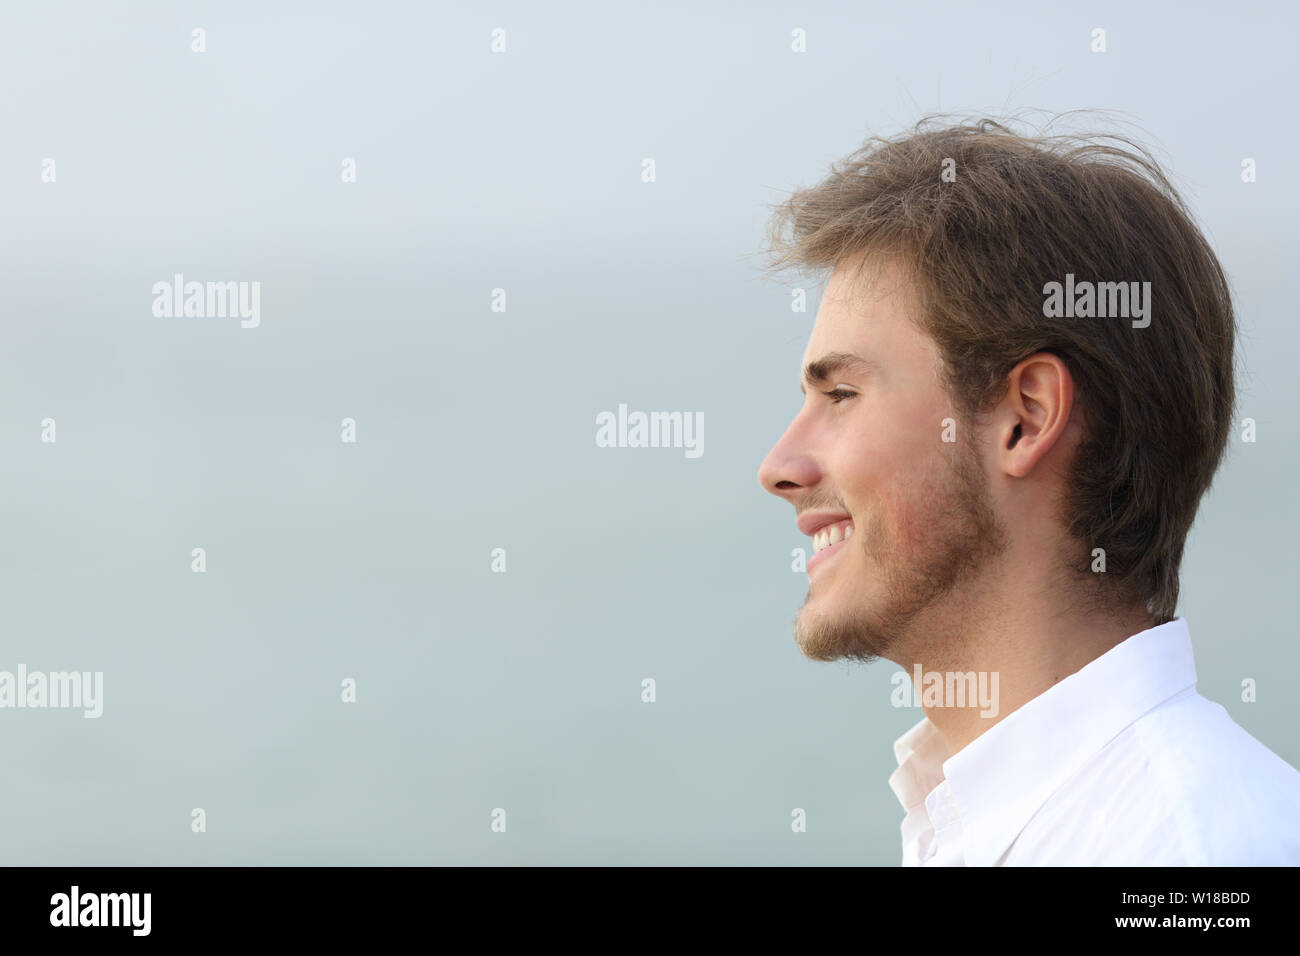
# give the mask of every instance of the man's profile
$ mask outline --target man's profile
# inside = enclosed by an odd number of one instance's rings
[[[873,140],[780,206],[772,223],[774,265],[830,274],[801,368],[804,404],[759,469],[762,486],[795,506],[799,530],[813,539],[808,593],[794,626],[799,649],[817,661],[890,659],[910,674],[941,676],[917,689],[927,716],[894,744],[898,765],[889,780],[903,807],[903,862],[912,865],[1223,865],[1300,863],[1300,774],[1197,693],[1188,623],[1176,614],[1185,539],[1225,452],[1234,414],[1234,311],[1225,273],[1182,200],[1150,153],[1117,137],[1023,136],[991,120],[951,125],[930,121],[897,138]],[[1000,698],[992,712],[974,700],[951,700],[951,675],[991,675]]]

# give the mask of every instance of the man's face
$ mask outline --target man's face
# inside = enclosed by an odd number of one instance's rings
[[[874,260],[857,276],[846,266],[836,270],[828,284],[804,357],[805,369],[812,363],[814,380],[805,382],[804,406],[759,469],[761,485],[796,506],[801,532],[812,535],[815,552],[808,564],[809,591],[795,623],[795,637],[805,655],[816,660],[864,659],[906,653],[906,637],[959,619],[959,588],[970,588],[988,562],[1005,547],[1005,535],[993,511],[976,441],[941,385],[939,349],[909,318],[917,313],[908,285],[899,268]],[[945,419],[953,419],[954,442],[944,442]],[[870,364],[820,361],[855,355]]]

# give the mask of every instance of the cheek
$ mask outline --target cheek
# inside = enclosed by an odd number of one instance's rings
[[[879,513],[876,517],[877,530],[874,539],[883,550],[908,552],[916,545],[918,523],[914,502],[905,487],[893,485],[882,490],[879,501]]]
[[[872,540],[884,551],[906,554],[922,551],[942,527],[946,510],[954,506],[950,499],[949,490],[923,469],[917,467],[882,487],[877,498],[877,511],[872,517],[875,528]]]
[[[946,512],[956,505],[943,478],[943,463],[934,459],[941,432],[937,423],[933,428],[913,414],[897,413],[888,423],[878,419],[851,440],[851,447],[871,450],[838,463],[845,504],[868,533],[863,545],[868,555],[883,556],[895,553],[912,553],[925,547],[941,528]]]

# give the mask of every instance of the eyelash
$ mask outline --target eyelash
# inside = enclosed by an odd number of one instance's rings
[[[838,404],[850,397],[853,397],[856,393],[841,387],[837,387],[831,390],[821,393],[831,398],[832,404]]]

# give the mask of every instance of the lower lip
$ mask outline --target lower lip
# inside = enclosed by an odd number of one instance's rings
[[[815,553],[809,560],[806,567],[807,573],[810,577],[815,568],[819,567],[836,554],[852,539],[846,538],[824,549]]]

